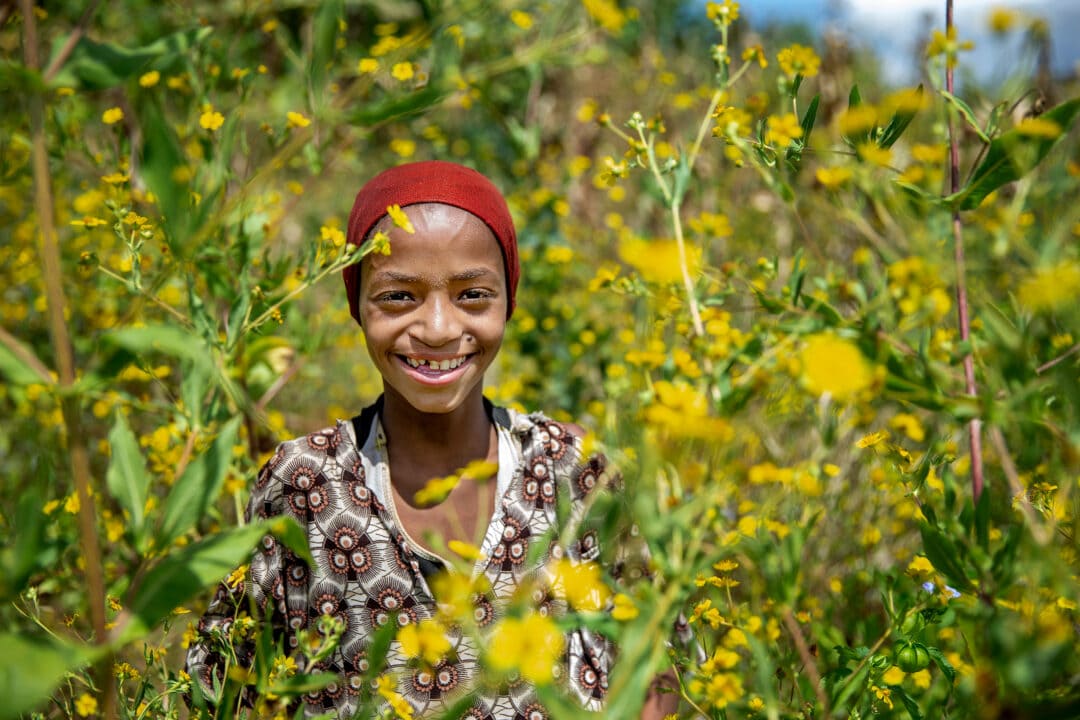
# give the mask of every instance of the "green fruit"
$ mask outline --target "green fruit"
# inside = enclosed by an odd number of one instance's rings
[[[901,646],[896,656],[896,665],[906,673],[911,673],[920,671],[924,669],[929,665],[931,658],[925,646],[920,643],[907,643]]]

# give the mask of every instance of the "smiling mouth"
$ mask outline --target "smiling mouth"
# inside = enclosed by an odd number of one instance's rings
[[[449,358],[439,359],[417,358],[401,355],[397,356],[410,367],[426,373],[435,372],[445,372],[457,369],[468,361],[473,356],[470,354]]]

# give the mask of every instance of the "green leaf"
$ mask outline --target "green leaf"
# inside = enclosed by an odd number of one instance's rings
[[[816,116],[820,103],[821,96],[819,94],[814,96],[803,117],[801,123],[801,127],[803,131],[803,143],[808,144],[809,138],[816,120]]]
[[[157,547],[164,548],[193,527],[205,514],[219,494],[227,472],[232,464],[232,453],[241,419],[238,415],[224,425],[212,444],[206,451],[190,462],[175,482],[164,504],[161,525],[155,541]]]
[[[0,636],[0,697],[4,698],[0,706],[0,720],[14,719],[43,705],[66,674],[88,663],[92,654],[89,648],[64,644],[51,639],[29,637],[6,633]]]
[[[188,331],[176,326],[150,325],[139,327],[127,327],[107,333],[103,337],[103,341],[123,348],[140,357],[153,353],[163,353],[171,357],[189,360],[200,366],[206,366],[210,364],[207,348],[201,338]]]
[[[993,140],[982,163],[976,170],[967,186],[959,192],[945,198],[945,202],[958,210],[970,210],[975,208],[992,192],[1010,182],[1018,180],[1039,164],[1059,140],[1066,135],[1080,110],[1080,98],[1075,98],[1045,112],[1039,119],[1052,122],[1060,128],[1060,132],[1052,137],[1028,134],[1015,129],[1005,133]]]
[[[187,221],[186,216],[189,206],[189,192],[187,183],[182,181],[176,172],[186,165],[179,141],[171,125],[166,119],[157,101],[142,103],[138,114],[143,138],[142,152],[139,167],[148,188],[155,196],[164,219],[167,240],[171,252],[178,257],[184,257],[184,240],[187,234]]]
[[[19,498],[14,517],[14,526],[9,533],[9,537],[13,537],[11,545],[0,550],[0,599],[12,598],[23,590],[33,573],[47,564],[47,558],[45,545],[47,521],[47,517],[42,510],[43,501],[42,490],[34,484],[19,492]]]
[[[980,126],[975,116],[973,111],[967,103],[960,98],[946,91],[940,91],[942,95],[948,102],[954,106],[968,125],[978,136],[984,143],[989,144],[991,140]]]
[[[313,24],[312,45],[308,75],[312,87],[320,91],[325,84],[328,67],[334,56],[339,29],[339,22],[343,15],[343,0],[331,0],[319,3]]]
[[[923,716],[917,703],[900,685],[888,685],[892,696],[898,697],[904,706],[909,716],[914,720],[922,720]]]
[[[270,522],[259,522],[231,529],[185,546],[161,559],[129,593],[126,613],[115,636],[118,644],[127,644],[145,635],[169,615],[173,609],[185,603],[201,591],[220,581],[247,560],[253,548],[270,530]]]
[[[800,168],[803,150],[807,147],[809,140],[816,118],[817,111],[820,103],[820,95],[815,95],[808,107],[804,115],[800,124],[802,131],[802,137],[797,141],[791,144],[788,148],[785,154],[785,158],[792,170],[796,171]]]
[[[889,123],[884,130],[877,143],[881,148],[890,148],[901,136],[910,124],[917,113],[917,110],[902,110],[895,113]],[[923,87],[920,83],[916,91],[921,99],[923,92]]]
[[[356,126],[369,127],[410,115],[419,113],[442,101],[446,93],[443,89],[434,85],[429,85],[423,89],[403,95],[392,95],[375,102],[358,104],[354,110],[346,115],[346,122]]]
[[[953,586],[960,590],[970,590],[972,586],[970,581],[957,559],[960,555],[959,547],[941,531],[927,523],[923,523],[920,528],[926,555],[935,568],[943,574]]]
[[[144,459],[140,452],[138,442],[127,422],[123,413],[118,411],[114,424],[108,435],[110,451],[110,461],[106,475],[106,483],[111,495],[128,514],[130,519],[130,527],[135,538],[137,547],[143,549],[144,528],[145,522],[144,511],[150,479]]]
[[[164,67],[174,58],[187,53],[211,33],[211,28],[197,28],[168,35],[142,47],[128,48],[112,43],[98,43],[84,36],[80,38],[70,56],[51,82],[54,87],[75,87],[98,90],[114,87],[152,67]],[[64,39],[59,38],[53,52],[54,58],[61,50]]]
[[[945,657],[941,650],[936,647],[928,646],[927,651],[930,657],[936,664],[952,685],[955,682],[956,676],[956,670]]]
[[[12,385],[26,385],[42,383],[51,384],[52,378],[42,378],[32,367],[26,359],[27,357],[36,359],[36,356],[30,348],[16,339],[12,338],[17,347],[11,348],[5,343],[0,343],[0,375],[4,376]]]

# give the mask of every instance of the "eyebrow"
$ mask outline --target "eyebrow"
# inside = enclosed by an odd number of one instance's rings
[[[388,281],[409,284],[422,282],[424,278],[420,276],[416,276],[391,270],[381,270],[371,280],[372,283],[383,281]],[[450,279],[451,282],[459,282],[477,279],[495,274],[490,269],[484,268],[471,268],[455,274]]]

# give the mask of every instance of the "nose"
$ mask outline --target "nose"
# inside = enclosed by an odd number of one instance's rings
[[[413,325],[411,333],[414,338],[428,347],[435,348],[441,347],[459,338],[462,333],[462,324],[456,309],[447,297],[440,293],[430,293],[425,299],[418,311],[418,315]]]

